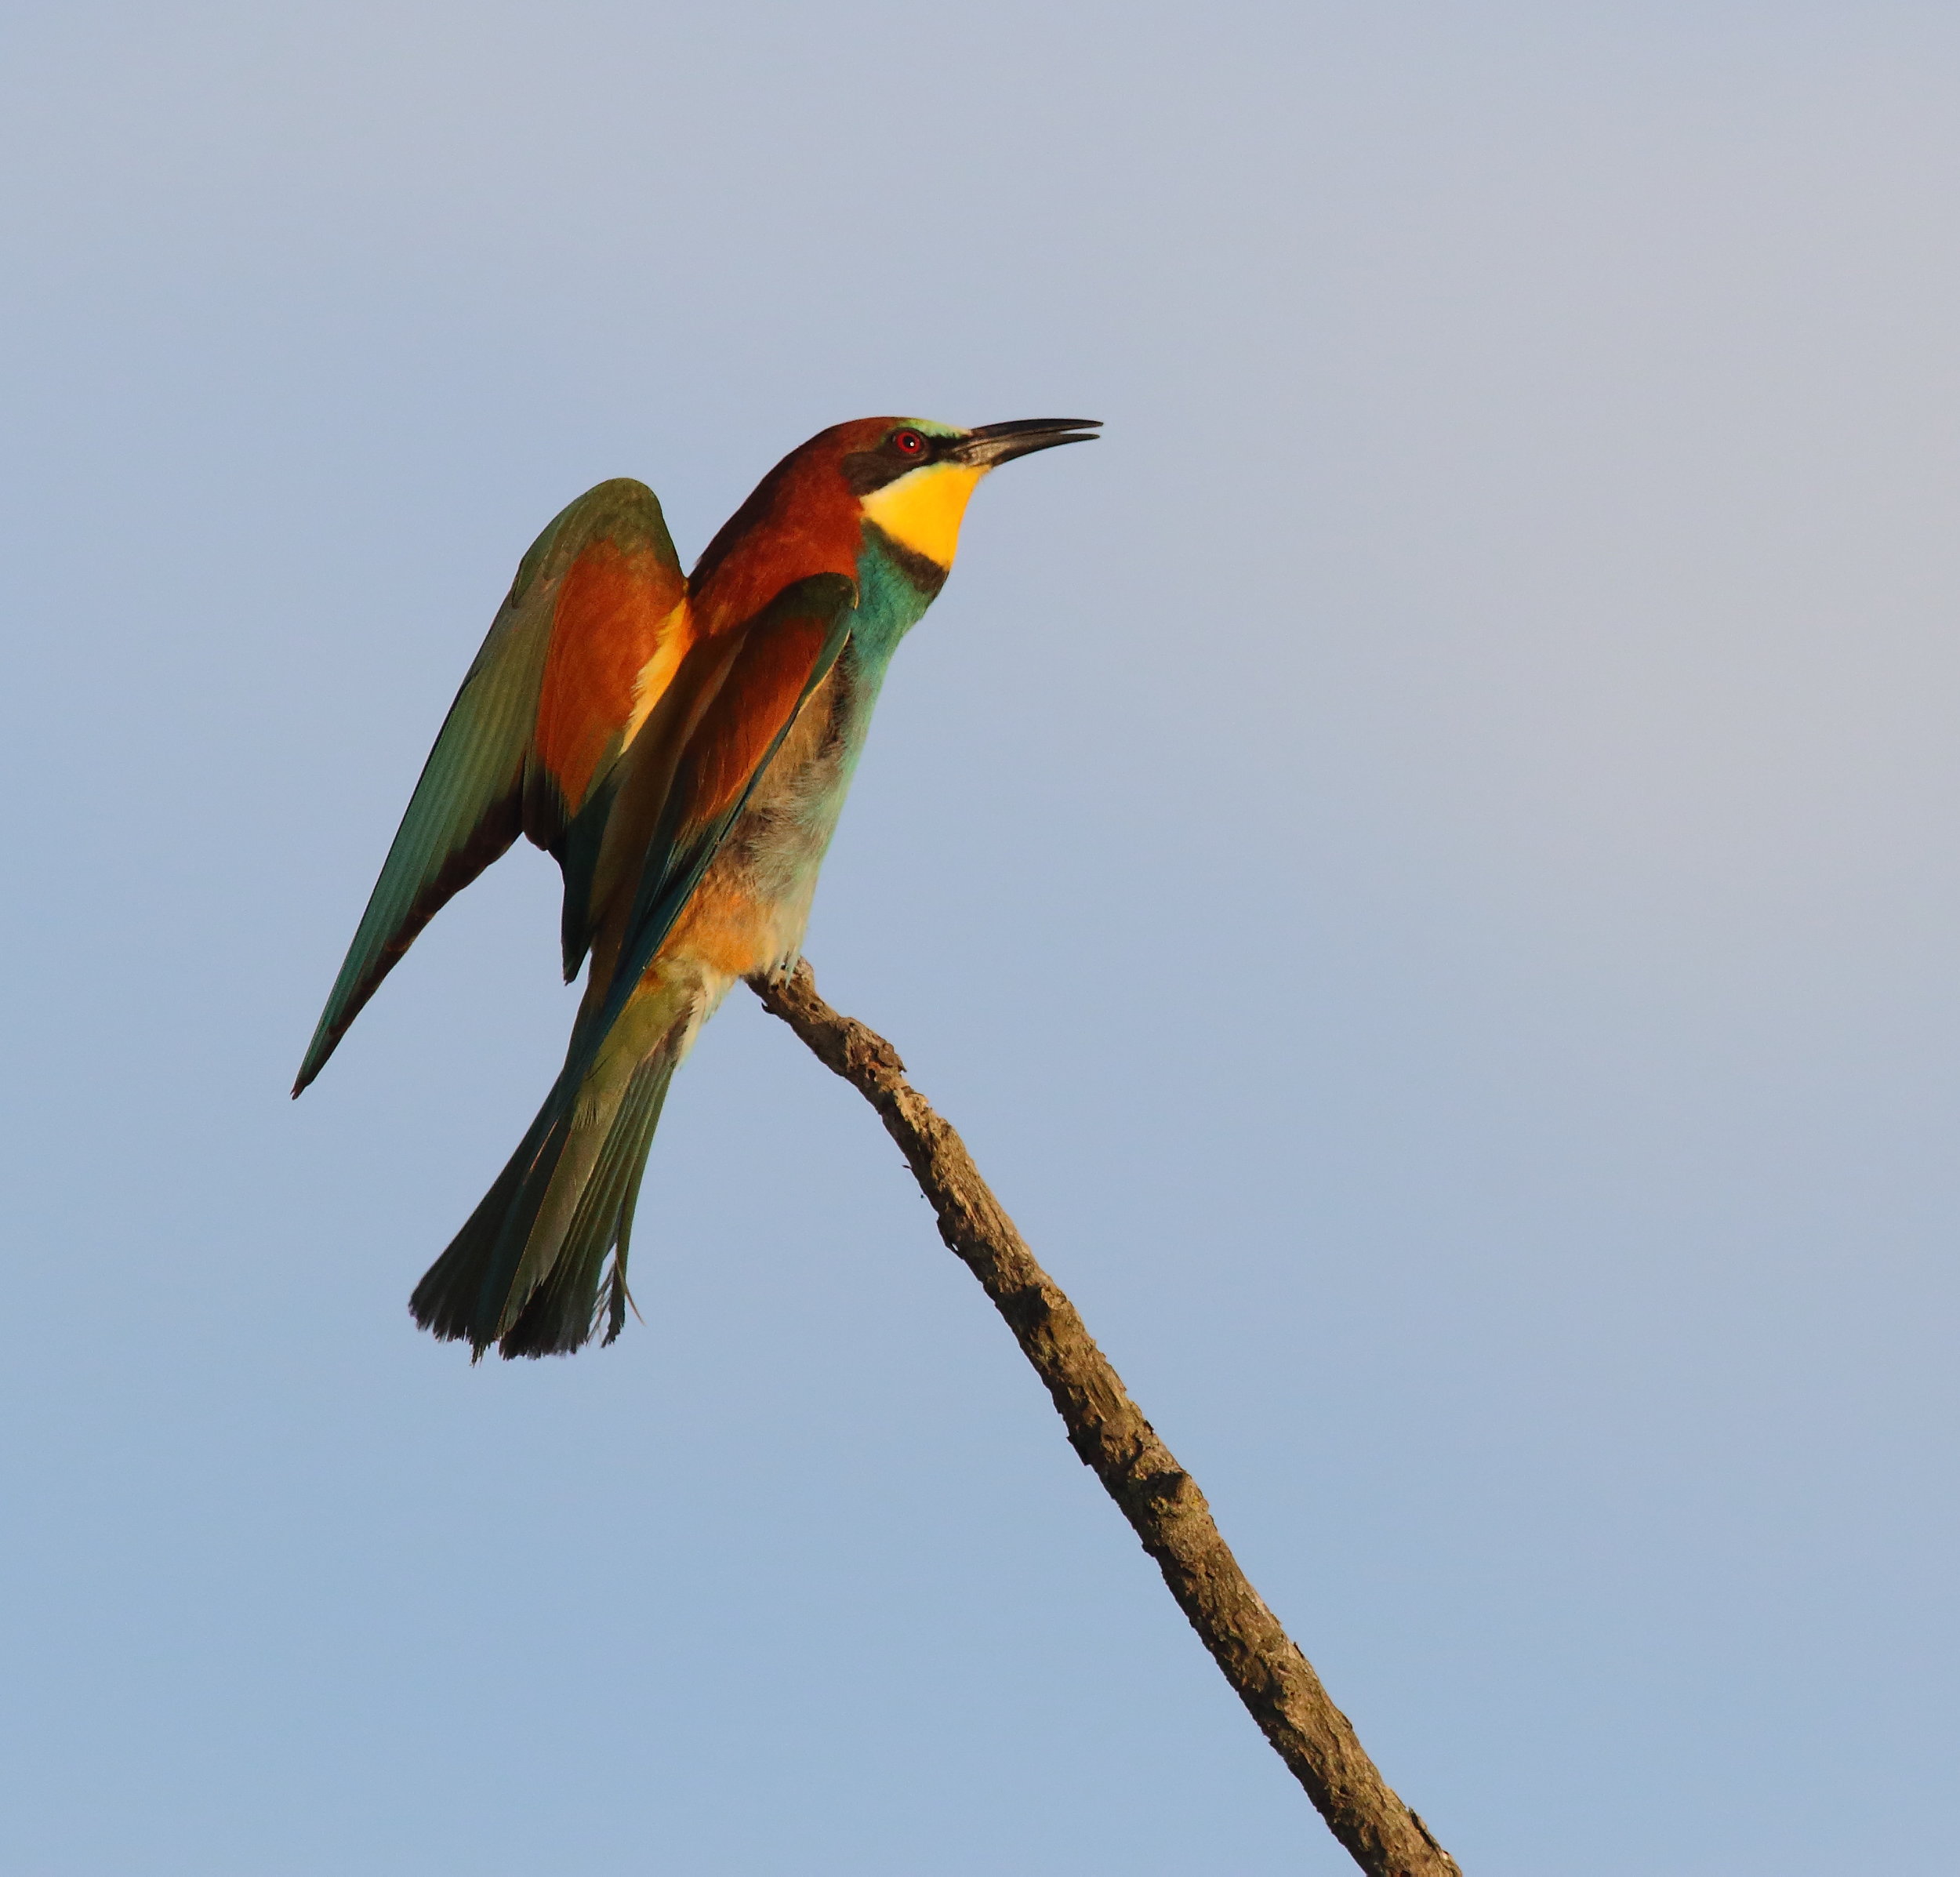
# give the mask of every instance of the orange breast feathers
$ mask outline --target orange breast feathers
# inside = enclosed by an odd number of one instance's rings
[[[564,573],[554,607],[553,631],[542,681],[534,742],[536,756],[555,782],[569,814],[581,807],[602,763],[630,739],[666,686],[692,637],[684,594],[674,574],[652,553],[600,539],[588,546]]]

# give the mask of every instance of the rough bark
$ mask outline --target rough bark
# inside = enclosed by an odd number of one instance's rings
[[[907,1082],[898,1052],[868,1027],[836,1011],[818,996],[808,964],[800,960],[785,982],[753,984],[765,1008],[788,1024],[826,1066],[850,1082],[874,1106],[936,1213],[942,1239],[982,1283],[1047,1389],[1077,1453],[1101,1480],[1160,1567],[1170,1591],[1241,1701],[1356,1863],[1375,1877],[1461,1877],[1459,1866],[1385,1781],[1308,1661],[1247,1580],[1218,1530],[1203,1495],[1143,1417],[1069,1300],[1038,1264],[953,1130]]]

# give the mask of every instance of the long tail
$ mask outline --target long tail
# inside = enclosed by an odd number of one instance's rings
[[[602,1063],[562,1073],[524,1138],[470,1219],[416,1287],[409,1305],[417,1323],[442,1339],[468,1340],[477,1358],[494,1342],[506,1358],[571,1352],[602,1331],[607,1344],[619,1334],[629,1301],[624,1273],[639,1184],[667,1090],[695,1026],[682,1023],[626,1074],[608,1077]]]

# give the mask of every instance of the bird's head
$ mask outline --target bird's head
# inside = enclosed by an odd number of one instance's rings
[[[710,543],[689,579],[697,630],[710,634],[752,616],[792,581],[823,572],[855,579],[866,532],[875,528],[911,566],[908,570],[922,587],[936,587],[953,564],[966,503],[981,477],[1005,461],[1065,443],[1091,440],[1098,425],[1089,420],[1025,419],[961,430],[922,419],[887,417],[855,420],[821,432],[779,462]]]
[[[863,517],[903,548],[944,572],[953,565],[966,505],[981,478],[1004,462],[1060,445],[1094,440],[1096,419],[1018,419],[965,430],[920,419],[891,418],[851,427],[861,432],[840,463],[846,485],[857,499]]]

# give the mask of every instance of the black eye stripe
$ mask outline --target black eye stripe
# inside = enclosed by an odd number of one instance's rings
[[[855,495],[863,496],[924,465],[934,462],[956,445],[958,438],[937,438],[906,426],[888,434],[881,441],[844,457],[842,465],[845,483]],[[905,448],[902,439],[916,438],[916,448]]]

